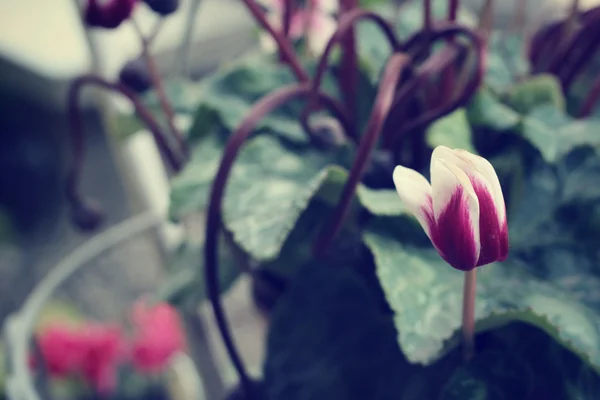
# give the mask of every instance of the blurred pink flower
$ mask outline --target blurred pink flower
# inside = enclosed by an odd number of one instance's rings
[[[101,393],[108,393],[115,389],[116,383],[116,372],[119,363],[124,360],[125,352],[124,342],[120,330],[116,327],[90,323],[77,327],[71,327],[60,323],[56,323],[45,328],[38,336],[38,343],[41,354],[47,366],[51,376],[62,377],[72,374],[81,373],[88,383]]]
[[[37,341],[42,357],[51,376],[59,377],[63,377],[77,370],[81,365],[82,358],[85,344],[79,334],[71,327],[58,323],[47,326],[42,332],[37,335]]]
[[[84,20],[87,25],[93,27],[97,27],[111,29],[118,27],[120,24],[131,16],[137,0],[88,0],[84,13]]]
[[[98,393],[109,393],[115,390],[117,382],[117,369],[120,363],[124,361],[126,356],[126,345],[120,329],[115,326],[92,324],[85,325],[80,333],[85,344],[82,359],[81,371],[87,382],[95,388]]]
[[[185,337],[179,316],[176,310],[165,302],[152,306],[143,301],[138,301],[134,306],[131,318],[136,330],[136,334],[132,343],[132,362],[139,371],[150,373],[158,372],[165,368],[171,357],[177,352],[182,350],[185,346]]]
[[[291,39],[298,39],[305,37],[310,51],[314,54],[319,54],[323,51],[332,35],[334,34],[337,27],[337,22],[333,15],[337,9],[337,2],[330,0],[306,0],[310,1],[309,6],[301,7],[297,7],[292,15],[289,34]],[[277,29],[282,29],[285,0],[262,0],[263,5],[268,9],[268,20]],[[261,35],[261,41],[264,47],[271,50],[275,50],[275,44],[268,34]]]

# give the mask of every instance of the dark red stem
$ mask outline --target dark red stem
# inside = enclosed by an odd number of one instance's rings
[[[456,22],[459,6],[460,1],[458,0],[449,0],[448,14],[448,18],[450,22]]]
[[[346,109],[352,119],[354,124],[356,120],[357,105],[356,100],[357,99],[358,71],[357,46],[354,26],[351,25],[341,39],[342,55],[342,60],[339,73],[339,82]],[[342,16],[358,8],[358,0],[340,0],[340,11]]]
[[[281,57],[290,67],[297,78],[301,82],[307,82],[310,78],[308,74],[302,65],[298,57],[291,44],[284,35],[283,32],[276,30],[267,20],[260,6],[253,0],[243,0],[246,6],[254,17],[259,23],[273,38],[277,44]]]
[[[312,90],[302,116],[303,123],[306,125],[310,114],[315,106],[319,90],[326,71],[330,54],[334,48],[342,39],[349,30],[357,23],[362,20],[370,20],[379,26],[390,44],[392,52],[401,46],[395,34],[393,27],[383,18],[377,14],[369,11],[359,9],[355,9],[342,15],[339,21],[337,31],[330,39],[319,60],[315,75],[312,81]],[[352,139],[357,140],[357,138]]]
[[[360,143],[355,160],[350,171],[348,179],[343,189],[340,200],[328,225],[323,229],[314,245],[313,254],[322,257],[340,230],[349,210],[355,191],[364,171],[371,153],[375,147],[385,121],[392,106],[397,85],[401,78],[402,73],[411,60],[407,55],[400,53],[395,53],[390,58],[387,63],[382,76],[371,114]]]
[[[312,91],[308,84],[294,84],[292,85],[284,86],[264,97],[255,104],[250,113],[230,137],[226,144],[223,156],[211,188],[207,213],[205,250],[204,254],[206,287],[208,296],[212,306],[218,328],[230,358],[239,376],[241,383],[248,395],[252,395],[253,386],[235,345],[221,301],[220,295],[218,266],[218,234],[222,224],[222,202],[228,178],[233,165],[244,143],[251,135],[262,118],[277,108],[289,101],[306,96]],[[344,119],[344,112],[338,105],[334,99],[322,92],[318,92],[318,99],[342,124],[345,128],[349,128],[349,121]]]
[[[426,32],[430,32],[433,27],[432,5],[432,0],[424,0],[424,13],[423,30]]]
[[[79,201],[79,196],[77,188],[84,160],[84,126],[79,103],[79,97],[83,88],[87,86],[98,86],[104,89],[121,93],[131,101],[139,118],[144,122],[153,135],[159,147],[167,159],[174,171],[180,171],[184,164],[186,157],[169,147],[168,141],[164,133],[152,114],[138,98],[136,94],[125,86],[118,83],[112,83],[96,75],[91,74],[78,77],[70,85],[67,98],[68,113],[73,159],[67,178],[66,196],[70,201]]]
[[[285,38],[289,40],[290,30],[292,17],[295,11],[296,0],[284,0],[283,21],[283,33]]]
[[[578,118],[584,118],[589,117],[598,101],[600,97],[600,75],[594,82],[592,88],[585,99],[581,108],[578,115]]]

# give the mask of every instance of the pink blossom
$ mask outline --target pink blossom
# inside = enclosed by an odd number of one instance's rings
[[[84,20],[87,25],[93,27],[98,27],[112,29],[117,27],[131,16],[137,0],[88,0],[87,6],[84,12]]]
[[[70,327],[60,324],[53,324],[46,327],[41,333],[37,335],[37,341],[42,357],[51,376],[60,377],[64,377],[78,369],[81,365],[85,344],[80,335]]]
[[[463,150],[454,150],[439,145],[432,154],[430,170],[431,174],[431,185],[419,172],[400,166],[395,167],[393,178],[398,194],[408,209],[417,219],[441,256],[453,267],[466,272],[480,266],[506,259],[508,252],[508,231],[505,204],[500,184],[493,166],[483,158]]]
[[[297,39],[306,38],[308,47],[313,54],[318,54],[322,52],[336,29],[337,23],[332,14],[336,11],[337,3],[331,0],[307,0],[312,2],[308,6],[295,8],[293,15],[292,13],[289,35],[291,39]],[[278,29],[282,30],[285,0],[267,0],[265,5],[269,10],[268,21]],[[262,41],[264,46],[270,49],[274,49],[274,44],[270,37],[263,36]]]
[[[136,329],[136,334],[132,344],[132,362],[140,371],[151,373],[158,372],[165,368],[171,357],[185,347],[185,337],[177,311],[165,302],[153,306],[141,301],[134,306],[132,314],[132,321]]]
[[[38,335],[38,344],[43,358],[51,375],[57,377],[65,377],[72,374],[81,373],[88,383],[95,388],[98,392],[105,393],[111,392],[116,387],[116,372],[119,363],[124,360],[124,344],[120,330],[116,327],[97,324],[87,324],[77,327],[70,327],[59,323],[49,326]]]
[[[117,382],[117,369],[120,363],[124,361],[126,353],[125,343],[121,332],[119,328],[115,326],[107,326],[95,324],[89,324],[84,327],[80,333],[85,343],[85,347],[82,359],[81,371],[85,379],[100,393],[109,393],[115,390]]]

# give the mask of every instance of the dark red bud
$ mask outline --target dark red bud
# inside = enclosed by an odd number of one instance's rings
[[[119,79],[120,83],[137,93],[144,93],[152,87],[152,81],[150,77],[146,62],[143,59],[139,58],[130,61],[125,64],[120,72]]]
[[[89,199],[79,199],[76,201],[72,201],[71,205],[71,219],[74,225],[84,232],[91,232],[96,230],[102,223],[104,219],[104,216],[100,206],[97,202]]]
[[[165,16],[170,14],[177,10],[179,6],[180,0],[144,0],[145,3],[155,12],[160,15]]]
[[[131,15],[137,0],[88,0],[87,6],[84,13],[84,20],[87,25],[91,27],[97,27],[111,29],[118,27],[122,22],[128,19]]]

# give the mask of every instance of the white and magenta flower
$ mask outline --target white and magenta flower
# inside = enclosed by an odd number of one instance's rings
[[[442,258],[455,268],[464,271],[469,271],[479,266],[506,259],[508,252],[508,233],[505,204],[500,184],[494,168],[488,161],[481,157],[462,150],[438,146],[433,152],[430,166],[431,184],[418,172],[398,165],[393,172],[393,179],[398,193],[408,210],[416,217]]]

